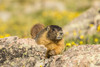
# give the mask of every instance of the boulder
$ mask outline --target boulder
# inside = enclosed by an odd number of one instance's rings
[[[86,45],[74,46],[71,48],[70,48],[62,53],[63,54],[53,56],[49,58],[46,58],[45,55],[47,50],[48,49],[44,47],[46,46],[41,45],[37,45],[33,39],[29,38],[20,38],[16,36],[10,36],[12,37],[1,38],[0,41],[0,67],[100,67],[100,45]]]
[[[91,35],[95,34],[97,30],[96,29],[95,20],[96,16],[97,18],[98,12],[100,9],[100,5],[96,6],[98,5],[94,5],[86,11],[82,13],[79,17],[77,17],[73,20],[70,22],[68,23],[70,24],[65,25],[63,28],[65,34],[65,38],[68,39],[74,38],[78,38],[78,36],[83,35]],[[96,2],[100,4],[100,1]],[[92,27],[91,25],[92,23]],[[99,16],[99,18],[100,18],[100,17]],[[68,33],[69,33],[69,34],[68,35]]]
[[[38,67],[43,64],[44,58],[45,58],[45,54],[47,49],[42,45],[37,45],[34,40],[29,38],[26,39],[22,39],[16,36],[11,36],[13,37],[8,37],[1,39],[0,40],[0,67],[2,66],[7,67],[24,67],[22,66],[29,67],[35,67],[33,66]]]

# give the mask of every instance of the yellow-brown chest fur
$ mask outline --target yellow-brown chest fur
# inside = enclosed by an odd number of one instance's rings
[[[63,39],[58,42],[57,43],[52,41],[47,38],[47,31],[43,32],[43,34],[39,34],[37,38],[36,39],[37,44],[41,45],[45,45],[43,46],[47,47],[48,50],[55,50],[56,48],[56,54],[57,54],[61,53],[65,46],[64,44],[64,40]]]

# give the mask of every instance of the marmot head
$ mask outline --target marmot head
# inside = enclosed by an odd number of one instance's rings
[[[47,35],[48,38],[53,41],[57,41],[62,39],[63,37],[63,33],[62,28],[56,25],[51,25],[46,28],[48,32]]]

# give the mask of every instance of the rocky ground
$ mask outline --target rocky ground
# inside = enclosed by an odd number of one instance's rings
[[[100,10],[100,1],[99,1],[93,4],[93,6],[89,9],[80,15],[79,17],[76,18],[72,21],[69,24],[65,25],[65,27],[63,28],[66,37],[66,39],[70,39],[70,38],[77,38],[79,35],[92,35],[96,33],[96,21],[95,20],[98,19],[96,18],[98,15],[99,14],[99,18],[100,18],[100,13],[97,12]],[[90,25],[93,24],[93,26]],[[100,21],[99,21],[100,24]],[[67,34],[70,33],[70,34]],[[75,35],[74,35],[75,32]],[[100,20],[100,19],[99,19]]]
[[[60,55],[53,56],[50,58],[45,58],[46,51],[47,49],[42,45],[37,45],[34,40],[29,38],[25,39],[22,39],[16,36],[11,36],[13,37],[8,37],[1,39],[0,40],[0,67],[100,67],[100,45],[85,45],[75,46],[65,51]]]

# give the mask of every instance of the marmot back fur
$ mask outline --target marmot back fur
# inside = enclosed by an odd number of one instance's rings
[[[35,24],[31,29],[31,33],[30,33],[33,39],[34,39],[39,32],[43,29],[44,29],[44,25],[42,24]]]

